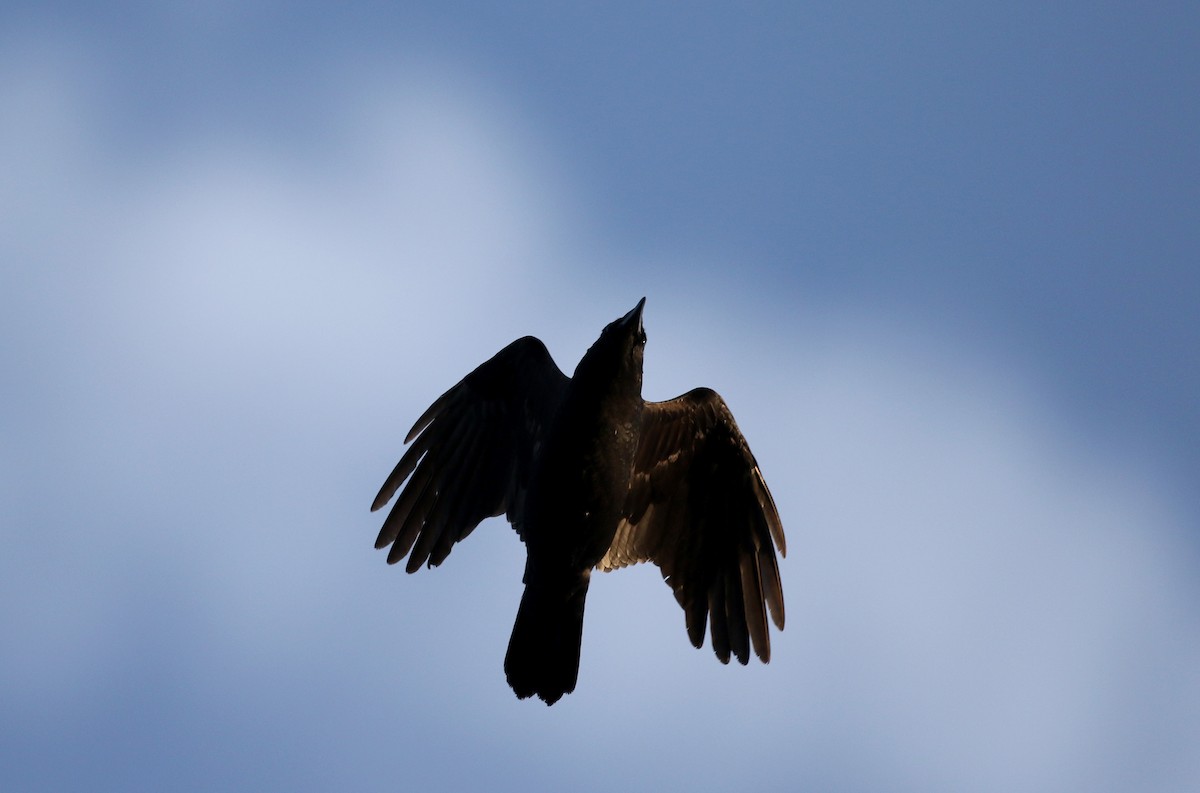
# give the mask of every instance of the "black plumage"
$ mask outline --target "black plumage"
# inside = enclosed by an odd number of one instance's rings
[[[685,613],[687,632],[694,646],[701,648],[708,624],[713,649],[720,660],[747,663],[751,649],[765,663],[771,655],[767,614],[780,630],[784,625],[784,606],[776,555],[786,553],[783,529],[772,498],[755,459],[722,398],[712,390],[701,387],[666,402],[644,402],[641,396],[643,350],[646,340],[642,322],[643,298],[631,312],[607,326],[568,379],[557,367],[541,341],[527,336],[510,344],[437,399],[416,422],[404,442],[412,443],[380,490],[371,509],[383,507],[408,480],[375,541],[377,549],[390,545],[389,564],[408,556],[407,572],[438,564],[486,517],[505,514],[527,546],[525,587],[505,662],[507,679],[519,698],[537,695],[550,705],[575,688],[585,600],[592,569],[608,571],[643,561],[657,563]]]

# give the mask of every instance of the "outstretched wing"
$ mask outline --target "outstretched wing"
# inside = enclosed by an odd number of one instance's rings
[[[697,649],[703,645],[706,623],[710,623],[712,647],[722,663],[728,663],[731,653],[744,665],[748,661],[750,644],[761,661],[770,661],[767,610],[778,629],[784,627],[784,604],[775,551],[786,554],[785,538],[777,510],[756,461],[725,402],[711,389],[699,388],[667,402],[646,403],[625,514],[611,547],[597,567],[606,571],[647,560],[657,564],[685,612],[688,635]]]
[[[415,423],[404,441],[411,444],[383,485],[371,506],[373,512],[388,502],[404,482],[408,480],[383,525],[375,544],[378,549],[391,544],[387,562],[393,564],[411,553],[405,569],[412,574],[424,564],[439,566],[457,542],[467,536],[483,519],[504,513],[519,531],[531,461],[570,381],[556,366],[541,340],[527,336],[507,346],[436,400]]]

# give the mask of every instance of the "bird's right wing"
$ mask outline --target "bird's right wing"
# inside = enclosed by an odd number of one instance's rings
[[[557,368],[542,341],[527,336],[510,344],[437,399],[416,422],[404,441],[411,444],[383,485],[370,508],[374,511],[386,504],[407,479],[407,483],[382,526],[375,548],[391,545],[387,563],[392,564],[409,555],[406,570],[411,573],[425,564],[436,566],[446,558],[455,543],[467,536],[484,518],[504,514],[520,530],[531,460],[564,395],[570,379]]]

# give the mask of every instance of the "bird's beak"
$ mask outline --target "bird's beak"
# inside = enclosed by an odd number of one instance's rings
[[[620,325],[625,326],[635,325],[639,332],[642,328],[642,313],[646,298],[644,296],[633,309],[629,312],[620,320]]]

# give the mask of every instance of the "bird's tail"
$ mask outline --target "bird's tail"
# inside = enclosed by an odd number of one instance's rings
[[[549,582],[539,580],[527,571],[526,584],[505,659],[505,670],[508,682],[520,699],[536,695],[550,705],[575,689],[578,673],[586,594],[590,580],[590,571],[571,575],[568,579]]]

